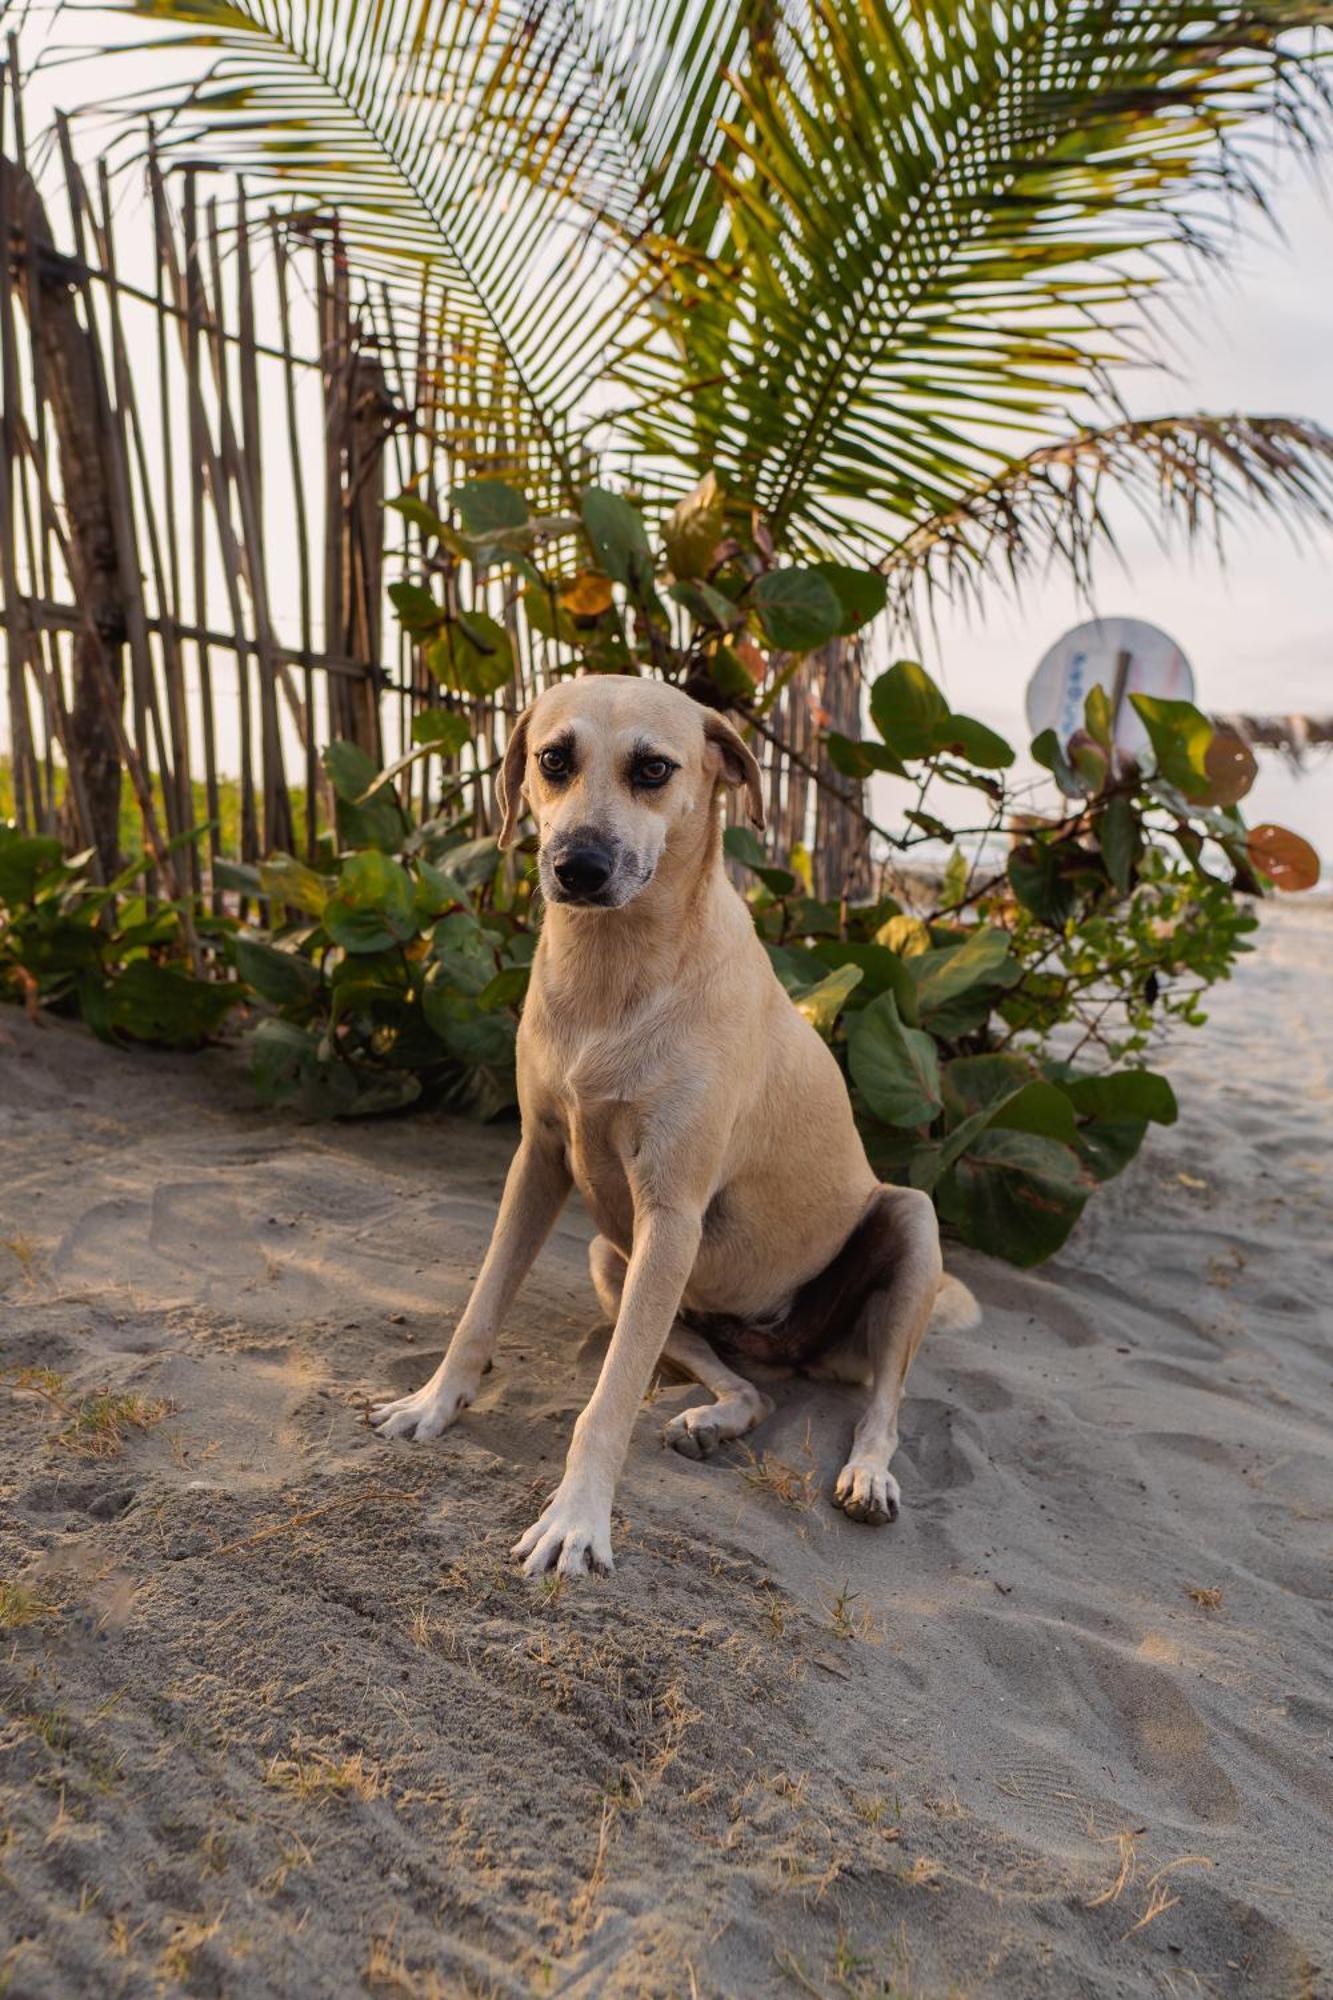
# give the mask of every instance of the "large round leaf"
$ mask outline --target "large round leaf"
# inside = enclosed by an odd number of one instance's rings
[[[678,502],[663,527],[663,541],[672,577],[678,580],[704,577],[712,564],[715,550],[723,534],[725,503],[714,474],[710,471],[691,492]]]
[[[831,585],[814,569],[792,568],[767,572],[757,580],[751,597],[771,646],[786,652],[803,653],[827,642],[837,634],[843,620],[843,606]]]
[[[379,951],[412,938],[417,928],[413,882],[399,863],[374,848],[350,857],[343,867],[336,893],[330,898],[323,915],[324,926],[333,941],[349,952],[360,953]]]
[[[294,951],[278,948],[266,940],[243,933],[236,935],[234,948],[236,967],[241,979],[263,998],[278,1007],[300,1005],[310,1000],[320,990],[321,980],[318,966]]]
[[[1225,807],[1235,805],[1250,792],[1258,773],[1257,761],[1249,745],[1236,729],[1229,727],[1219,727],[1214,732],[1205,752],[1204,760],[1208,786],[1205,801],[1210,807]]]
[[[602,488],[590,487],[583,494],[581,504],[583,523],[598,564],[614,580],[640,594],[651,588],[653,575],[652,555],[644,523],[636,509],[621,496]]]
[[[971,717],[950,713],[936,725],[933,736],[933,748],[958,757],[970,764],[983,769],[1007,769],[1015,760],[1015,753],[1011,745],[995,731]]]
[[[1318,855],[1309,842],[1288,829],[1266,823],[1251,830],[1246,843],[1247,852],[1252,865],[1281,891],[1291,893],[1309,890],[1318,885],[1321,869]]]
[[[923,1017],[974,987],[997,979],[1004,971],[1009,955],[1008,934],[995,928],[982,927],[958,946],[927,950],[909,959],[910,970],[916,981],[919,1007]]]
[[[884,992],[852,1019],[848,1031],[848,1060],[851,1074],[867,1105],[876,1116],[891,1125],[918,1126],[931,1122],[942,1106],[939,1064],[935,1043],[929,1035],[904,1025],[892,992]]]
[[[809,566],[812,572],[822,577],[833,589],[841,608],[841,618],[836,636],[850,636],[870,622],[884,610],[887,600],[887,580],[882,572],[829,561],[822,561]]]
[[[936,684],[918,663],[906,660],[897,662],[873,684],[870,699],[871,718],[885,742],[897,757],[908,759],[924,757],[935,748],[936,731],[949,716],[948,704]]]
[[[965,1243],[1025,1268],[1038,1263],[1058,1251],[1074,1227],[1094,1183],[1071,1148],[1052,1137],[991,1127],[979,1133],[939,1186],[937,1198],[941,1213]]]

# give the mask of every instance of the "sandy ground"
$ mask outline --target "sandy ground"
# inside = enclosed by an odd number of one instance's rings
[[[199,1995],[1326,1995],[1333,1991],[1333,1650],[1329,1616],[1333,1467],[1330,910],[1293,904],[1268,919],[1261,950],[1172,1066],[1185,1114],[1092,1209],[1064,1256],[1033,1276],[958,1256],[987,1313],[978,1331],[933,1337],[916,1364],[905,1414],[900,1523],[877,1531],[844,1521],[826,1498],[855,1407],[851,1393],[792,1383],[748,1452],[699,1466],[659,1449],[661,1423],[698,1390],[668,1389],[643,1413],[619,1496],[616,1577],[556,1590],[522,1581],[506,1552],[550,1485],[600,1354],[583,1219],[571,1212],[528,1285],[486,1391],[461,1427],[433,1446],[379,1444],[361,1414],[371,1393],[414,1387],[435,1362],[485,1244],[511,1137],[426,1118],[344,1129],[304,1127],[256,1111],[237,1060],[111,1052],[72,1029],[0,1014],[0,1576],[20,1587],[0,1599],[0,1990],[10,1996]]]

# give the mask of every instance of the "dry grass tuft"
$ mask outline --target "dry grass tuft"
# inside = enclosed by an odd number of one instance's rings
[[[265,1783],[303,1800],[355,1797],[367,1803],[382,1795],[387,1789],[383,1776],[377,1767],[367,1764],[361,1752],[337,1760],[319,1751],[301,1752],[299,1748],[290,1758],[273,1758],[265,1772]]]
[[[446,2000],[447,1988],[433,1968],[427,1968],[419,1972],[411,1968],[390,1934],[371,1937],[364,1977],[366,1986],[372,1993],[402,1995],[404,2000]]]
[[[37,1259],[39,1247],[35,1240],[23,1234],[16,1234],[0,1240],[0,1248],[17,1262],[26,1281],[30,1284],[35,1284],[37,1275]]]
[[[82,1457],[105,1458],[117,1456],[123,1449],[129,1433],[147,1431],[170,1413],[171,1405],[166,1400],[145,1398],[135,1393],[98,1392],[82,1399],[71,1413],[70,1420],[58,1435],[58,1443]]]
[[[158,1960],[159,1970],[163,1977],[184,1985],[190,1980],[198,1954],[220,1931],[224,1912],[208,1922],[197,1919],[188,1919],[178,1924]]]
[[[860,1594],[852,1591],[848,1578],[838,1591],[826,1593],[825,1602],[831,1628],[837,1637],[844,1640],[856,1639],[866,1643],[879,1643],[884,1637],[883,1623],[863,1604],[859,1610],[853,1608],[860,1603]]]
[[[1186,1594],[1195,1604],[1208,1611],[1215,1611],[1221,1609],[1223,1602],[1223,1590],[1219,1587],[1211,1587],[1194,1586],[1186,1588]]]
[[[1169,1894],[1164,1879],[1177,1870],[1184,1867],[1212,1868],[1215,1864],[1210,1857],[1194,1854],[1187,1854],[1168,1862],[1147,1880],[1148,1901],[1139,1919],[1122,1934],[1121,1942],[1143,1930],[1168,1910],[1181,1901],[1179,1894]]]
[[[1096,1896],[1086,1900],[1084,1908],[1095,1909],[1118,1902],[1125,1890],[1133,1881],[1137,1872],[1137,1840],[1143,1829],[1125,1830],[1108,1837],[1118,1850],[1118,1865],[1116,1875],[1110,1884]]]
[[[34,1591],[21,1583],[0,1579],[0,1630],[14,1630],[59,1614],[59,1607],[40,1599]]]
[[[748,1484],[778,1500],[782,1504],[796,1511],[809,1511],[817,1502],[819,1490],[818,1471],[813,1468],[801,1471],[767,1452],[757,1455],[743,1446],[746,1462],[742,1467],[742,1476]]]

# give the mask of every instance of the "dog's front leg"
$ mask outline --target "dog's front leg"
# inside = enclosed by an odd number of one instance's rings
[[[421,1442],[438,1436],[473,1400],[491,1360],[504,1318],[563,1205],[572,1184],[562,1147],[524,1137],[511,1164],[491,1242],[469,1299],[441,1363],[428,1382],[415,1394],[376,1407],[370,1418],[382,1437],[413,1437]]]
[[[647,1392],[697,1256],[702,1232],[702,1211],[649,1207],[639,1213],[618,1316],[606,1359],[592,1397],[576,1423],[563,1477],[541,1517],[513,1547],[530,1576],[554,1567],[564,1574],[613,1569],[610,1539],[611,1508],[616,1482],[626,1454],[636,1415]]]

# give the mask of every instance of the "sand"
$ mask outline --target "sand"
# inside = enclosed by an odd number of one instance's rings
[[[979,1330],[933,1337],[917,1362],[904,1415],[903,1516],[892,1529],[849,1524],[827,1502],[856,1399],[793,1382],[749,1451],[695,1465],[659,1448],[662,1422],[698,1391],[670,1388],[643,1411],[618,1499],[616,1576],[558,1589],[524,1582],[506,1553],[550,1486],[604,1341],[585,1267],[586,1221],[571,1210],[522,1295],[496,1369],[463,1425],[432,1446],[379,1443],[363,1421],[370,1395],[414,1387],[433,1365],[483,1250],[513,1135],[426,1117],[345,1128],[306,1126],[256,1110],[235,1054],[183,1058],[105,1049],[74,1028],[0,1011],[0,1576],[21,1588],[0,1601],[0,1990],[9,1996],[142,1995],[1308,1995],[1333,1993],[1333,1650],[1329,1620],[1333,1461],[1331,910],[1293,903],[1266,918],[1260,950],[1171,1063],[1184,1114],[1094,1206],[1062,1256],[1030,1276],[960,1253],[950,1259],[986,1306]]]

